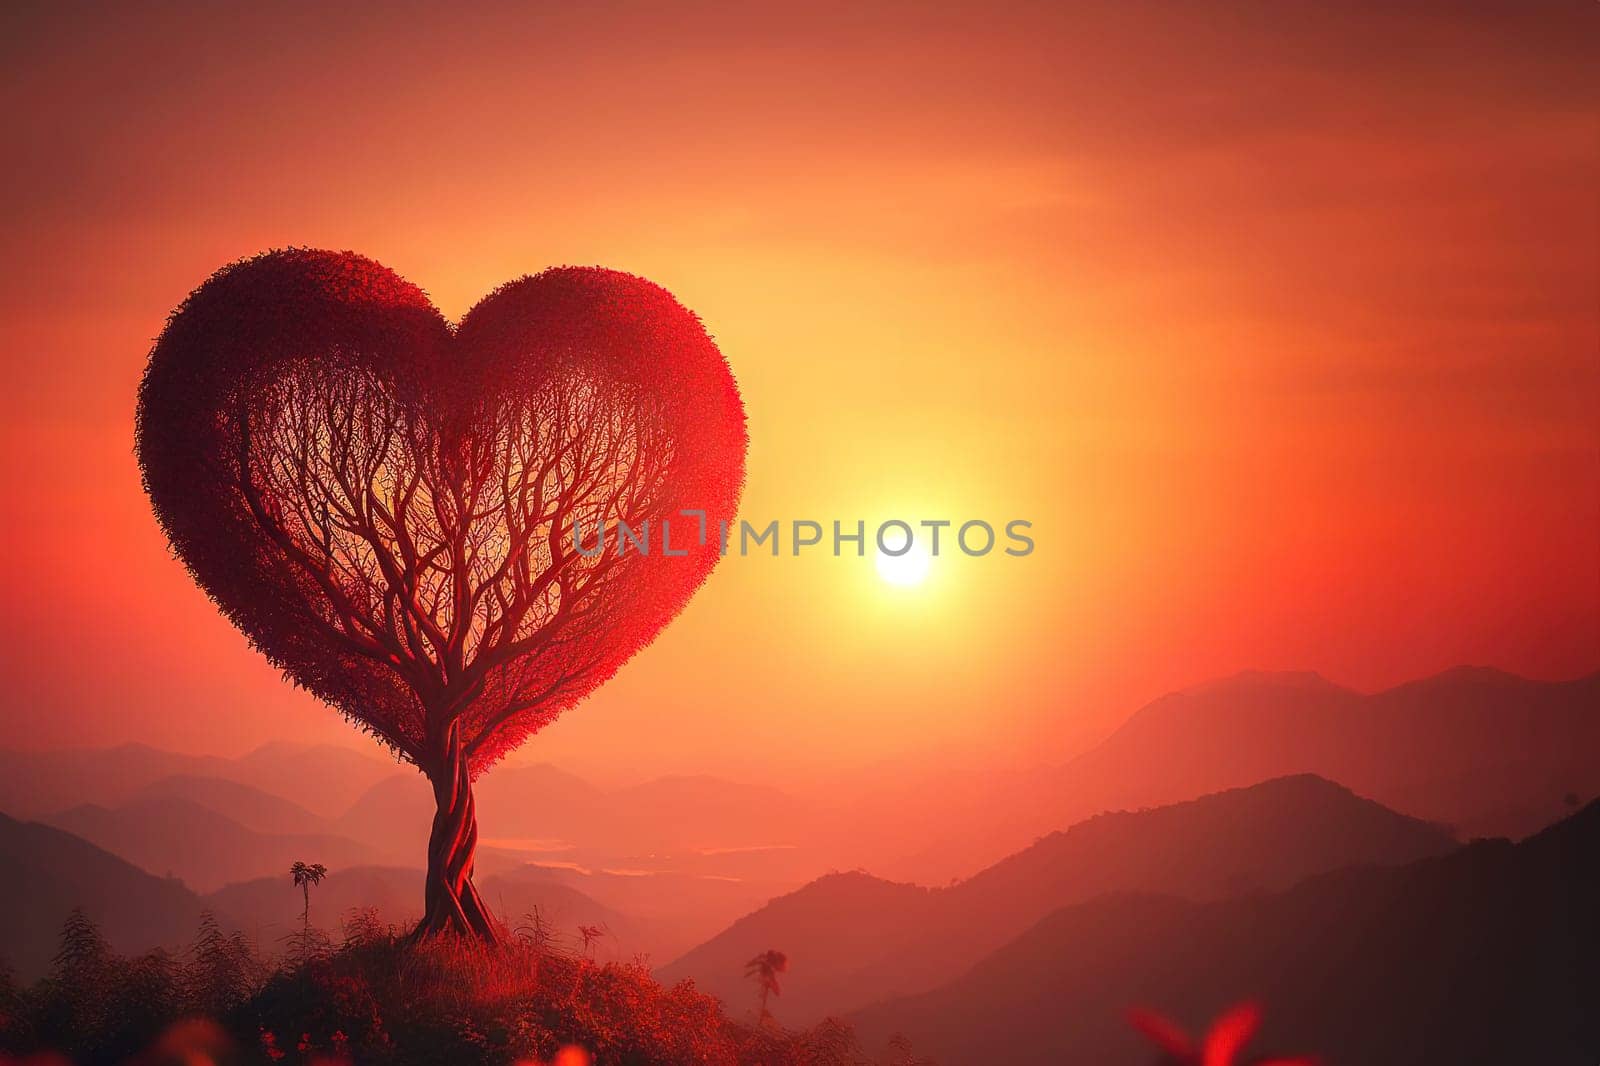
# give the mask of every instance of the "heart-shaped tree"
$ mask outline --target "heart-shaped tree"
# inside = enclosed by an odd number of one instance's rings
[[[258,256],[218,271],[177,309],[152,352],[139,397],[136,447],[157,518],[197,582],[270,661],[423,771],[438,801],[430,839],[423,934],[452,931],[493,940],[497,927],[471,883],[477,832],[471,783],[484,769],[604,681],[666,625],[708,575],[720,555],[717,522],[732,519],[742,484],[746,438],[742,404],[727,364],[695,316],[659,287],[627,274],[595,268],[558,268],[502,286],[452,328],[419,289],[373,261],[347,253],[293,250]],[[635,538],[614,535],[624,522]]]

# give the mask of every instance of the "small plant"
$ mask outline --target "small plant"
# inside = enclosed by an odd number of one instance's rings
[[[578,930],[581,941],[583,954],[587,957],[593,958],[593,946],[607,934],[605,926],[579,925]]]
[[[770,948],[748,962],[745,969],[746,977],[757,982],[759,990],[759,1018],[763,1021],[769,1020],[768,1000],[770,995],[782,995],[778,975],[786,972],[788,968],[787,954]]]
[[[197,936],[190,948],[179,977],[184,1003],[193,1014],[221,1019],[258,991],[265,978],[264,968],[251,943],[238,931],[224,932],[213,912],[203,911]]]
[[[330,946],[320,930],[314,930],[309,921],[309,894],[312,887],[320,884],[328,870],[320,863],[308,864],[303,862],[295,862],[290,870],[294,885],[303,891],[302,929],[288,938],[291,955],[300,960],[308,959]]]
[[[557,953],[540,956],[525,939],[509,938],[490,946],[462,937],[415,939],[404,929],[382,926],[375,914],[357,913],[342,943],[307,959],[260,960],[252,943],[208,914],[182,966],[157,953],[130,959],[115,954],[87,915],[75,915],[63,930],[61,949],[54,970],[30,989],[0,987],[0,1061],[72,1062],[76,1066],[126,1066],[130,1063],[235,1063],[256,1066],[508,1066],[591,1066],[596,1063],[636,1066],[866,1066],[869,1062],[846,1024],[830,1019],[805,1032],[743,1024],[728,1017],[717,1001],[686,982],[664,987],[640,964],[607,964]]]
[[[390,929],[381,919],[377,910],[370,907],[358,907],[348,912],[344,924],[344,946],[349,947],[357,946],[373,942],[389,933]]]
[[[1259,1029],[1262,1013],[1258,1004],[1246,1002],[1228,1009],[1215,1020],[1203,1039],[1197,1044],[1180,1027],[1163,1017],[1145,1009],[1135,1009],[1129,1013],[1130,1023],[1161,1049],[1167,1066],[1316,1066],[1314,1059],[1303,1057],[1243,1058],[1244,1049]]]
[[[310,888],[320,884],[327,872],[326,867],[321,863],[308,864],[296,861],[290,869],[294,885],[302,888],[304,900],[303,913],[303,932],[309,937],[309,896]]]
[[[516,927],[516,935],[533,949],[536,955],[542,955],[551,951],[554,943],[554,934],[549,923],[542,915],[539,908],[535,906],[532,911],[524,915],[523,923]]]
[[[897,1032],[889,1038],[885,1054],[881,1060],[881,1066],[938,1066],[931,1060],[919,1057],[916,1053],[909,1038],[905,1034]]]

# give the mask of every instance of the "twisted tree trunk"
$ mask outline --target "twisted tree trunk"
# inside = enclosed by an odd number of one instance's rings
[[[461,744],[458,724],[452,724],[448,729],[435,764],[426,770],[433,787],[437,807],[430,834],[424,917],[416,932],[418,938],[445,933],[474,937],[489,943],[499,940],[498,927],[471,882],[478,834],[469,764]]]

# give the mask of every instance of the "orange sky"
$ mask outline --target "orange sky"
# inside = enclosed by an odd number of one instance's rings
[[[1165,689],[1247,667],[1311,669],[1367,689],[1470,661],[1553,678],[1600,667],[1600,260],[1593,5],[1432,5],[1430,14],[1394,14],[1385,6],[1100,4],[1025,7],[727,8],[603,4],[328,15],[316,5],[0,14],[4,230],[0,267],[8,387],[0,395],[0,476],[5,482],[2,746],[126,742],[233,753],[278,736],[366,743],[255,657],[168,556],[141,492],[131,450],[134,389],[164,316],[219,264],[276,245],[353,248],[398,269],[456,317],[499,282],[556,263],[604,263],[658,280],[704,317],[738,375],[752,424],[746,518],[1030,518],[1039,548],[1030,558],[941,559],[925,586],[893,590],[862,559],[728,559],[678,621],[606,688],[522,750],[606,779],[688,770],[793,781],[890,760],[932,766],[1056,761]]]

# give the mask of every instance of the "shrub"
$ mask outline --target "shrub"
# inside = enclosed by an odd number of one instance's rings
[[[830,1020],[805,1033],[731,1021],[717,1001],[686,982],[664,988],[641,963],[601,965],[585,957],[558,953],[517,938],[495,946],[446,936],[417,942],[364,913],[351,918],[342,945],[267,972],[249,942],[207,915],[181,967],[160,953],[128,961],[113,954],[87,918],[76,912],[63,931],[63,946],[51,975],[21,993],[0,981],[0,1055],[50,1049],[65,1052],[74,1064],[228,1062],[283,1066],[360,1062],[364,1066],[498,1066],[591,1060],[599,1066],[867,1066],[848,1025]]]

